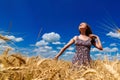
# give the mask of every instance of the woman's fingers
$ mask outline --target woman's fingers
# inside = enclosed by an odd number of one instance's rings
[[[58,57],[54,57],[54,60],[58,60]]]

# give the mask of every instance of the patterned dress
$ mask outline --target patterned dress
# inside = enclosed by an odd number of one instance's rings
[[[90,50],[92,43],[93,42],[91,38],[89,38],[89,39],[85,41],[80,39],[79,40],[78,36],[76,42],[75,40],[76,52],[72,60],[73,65],[77,65],[78,66],[82,65],[86,66],[90,65],[91,58],[90,55]]]

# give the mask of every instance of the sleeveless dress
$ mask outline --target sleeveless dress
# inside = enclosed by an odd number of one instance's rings
[[[72,64],[75,66],[80,66],[81,65],[86,66],[90,66],[91,59],[90,54],[90,50],[92,43],[93,42],[91,38],[87,38],[89,39],[85,41],[83,40],[78,38],[78,35],[77,38],[75,42],[76,50],[76,52],[72,60]]]

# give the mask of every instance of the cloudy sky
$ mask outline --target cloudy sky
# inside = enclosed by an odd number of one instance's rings
[[[119,28],[120,22],[119,24],[120,14],[119,7],[120,1],[118,0],[67,0],[1,0],[0,3],[0,34],[5,36],[11,39],[11,41],[6,42],[2,40],[0,40],[0,53],[2,53],[7,46],[12,47],[13,51],[11,52],[19,52],[28,56],[33,56],[40,55],[44,57],[51,58],[56,55],[59,51],[70,39],[76,35],[79,35],[78,26],[80,22],[86,22],[90,25],[93,32],[95,34],[99,36],[102,42],[104,49],[103,51],[99,51],[99,50],[93,47],[91,49],[91,56],[94,60],[97,56],[103,55],[107,55],[111,58],[112,56],[117,55],[119,59],[120,57],[120,49],[119,51],[120,45],[120,35],[117,31],[120,27]],[[66,50],[60,58],[62,59],[71,60],[75,52],[75,45],[72,45]]]

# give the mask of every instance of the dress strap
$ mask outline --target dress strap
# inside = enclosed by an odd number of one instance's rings
[[[79,39],[78,35],[77,37],[77,41]]]

